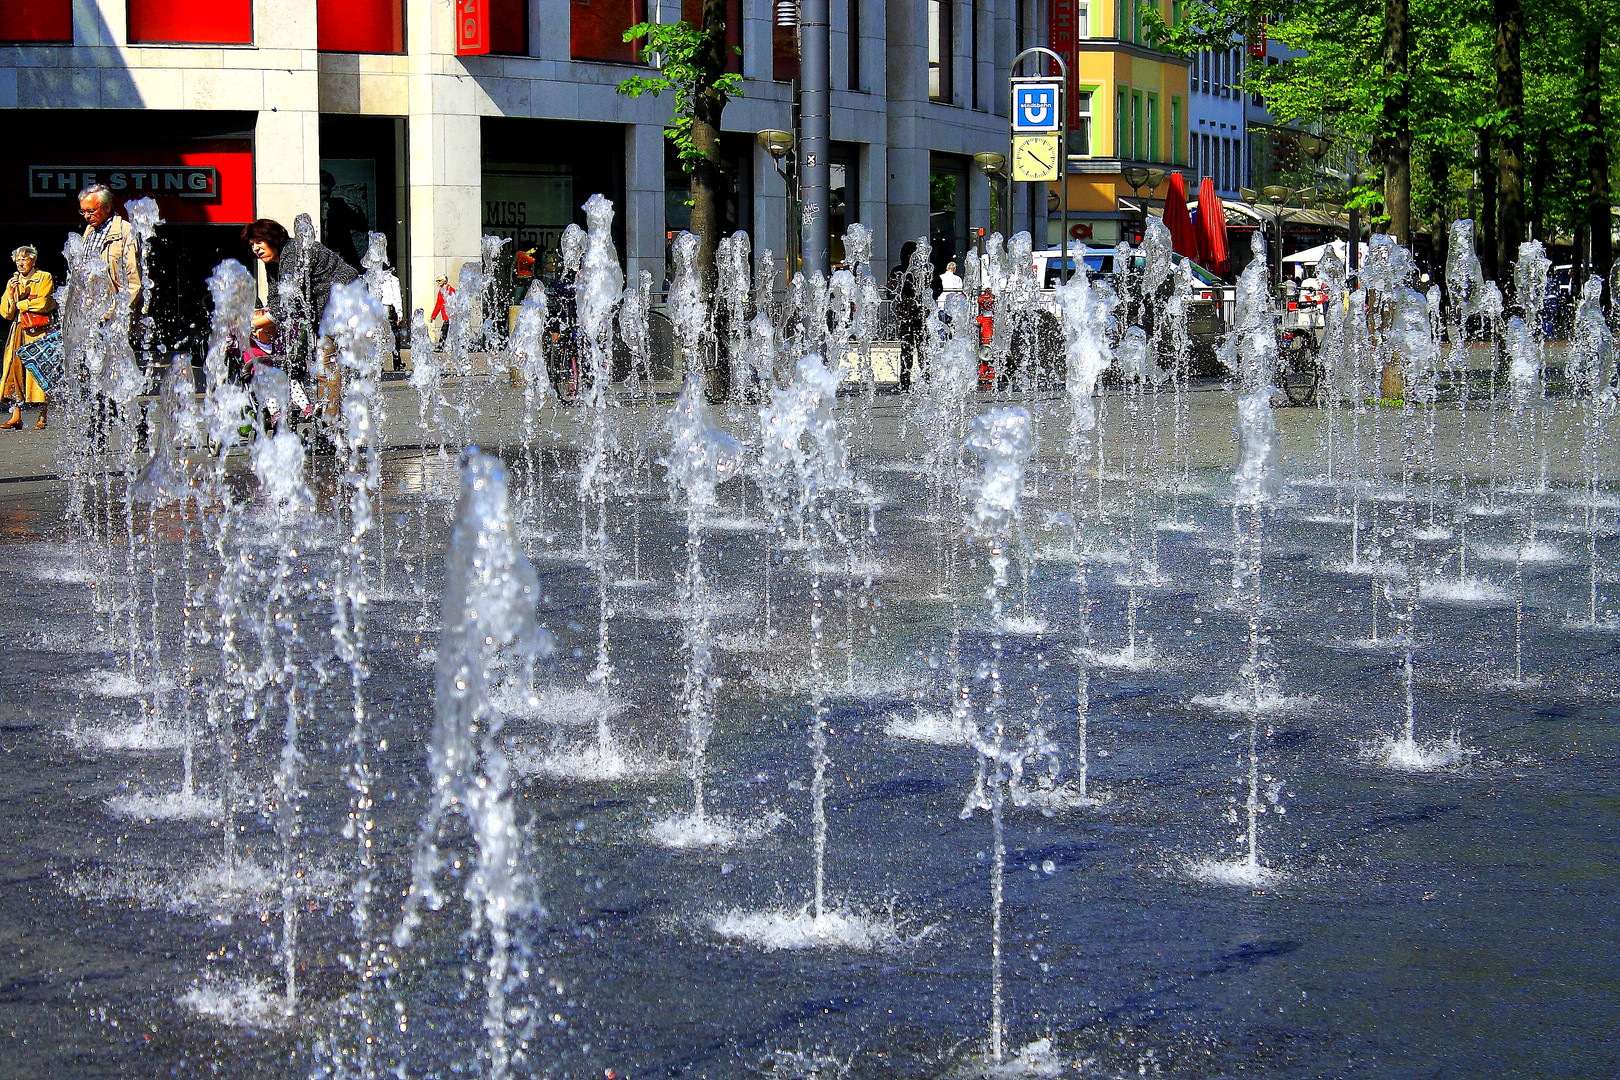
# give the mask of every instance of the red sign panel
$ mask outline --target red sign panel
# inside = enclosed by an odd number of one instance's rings
[[[25,2],[0,2],[0,42],[20,42],[73,43],[72,0],[25,0]]]
[[[127,150],[55,148],[41,151],[29,161],[18,156],[0,162],[0,197],[18,220],[78,222],[77,191],[96,182],[108,186],[119,209],[132,198],[151,197],[158,202],[164,220],[175,222],[247,223],[255,218],[253,150],[246,141],[231,139],[195,140],[175,149],[153,148]]]
[[[253,44],[252,0],[130,0],[128,7],[128,40],[133,43]]]
[[[1063,88],[1067,101],[1067,130],[1075,130],[1079,125],[1079,97],[1074,91],[1073,81],[1077,76],[1078,31],[1077,24],[1077,0],[1050,0],[1049,13],[1049,33],[1050,47],[1062,57],[1069,73],[1069,84]]]
[[[1265,59],[1267,52],[1267,38],[1266,25],[1263,20],[1257,20],[1253,25],[1248,44],[1250,56],[1257,59]]]
[[[321,51],[404,54],[404,17],[403,0],[316,0],[317,48]]]
[[[456,0],[456,55],[479,55],[488,54],[490,50],[490,33],[488,0]]]

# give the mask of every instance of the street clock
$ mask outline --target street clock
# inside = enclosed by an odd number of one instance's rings
[[[1030,135],[1015,135],[1012,140],[1012,154],[1011,179],[1018,182],[1055,182],[1059,180],[1060,144],[1060,135],[1056,132]]]

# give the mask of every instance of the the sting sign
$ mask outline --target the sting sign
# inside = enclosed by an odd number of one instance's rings
[[[217,199],[220,195],[219,172],[212,166],[32,166],[28,168],[30,197],[73,197],[84,188],[97,183],[104,184],[118,199],[160,195],[180,198]]]

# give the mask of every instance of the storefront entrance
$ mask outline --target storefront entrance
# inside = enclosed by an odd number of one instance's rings
[[[499,117],[482,118],[482,233],[509,239],[502,252],[501,279],[497,286],[513,303],[520,302],[534,276],[551,277],[557,271],[562,233],[570,223],[586,226],[583,203],[596,192],[614,201],[613,241],[622,259],[625,255],[624,206],[624,129],[621,125]]]
[[[99,182],[111,187],[120,214],[126,202],[143,196],[156,199],[163,219],[150,253],[155,350],[160,354],[189,350],[198,364],[206,348],[211,307],[205,282],[220,261],[232,257],[250,266],[251,255],[239,241],[240,226],[254,218],[254,113],[76,112],[66,124],[60,111],[7,110],[0,113],[9,130],[30,132],[28,139],[0,147],[0,251],[8,254],[21,244],[38,247],[41,266],[62,282],[67,271],[63,252],[69,233],[82,231],[76,195],[82,187]]]

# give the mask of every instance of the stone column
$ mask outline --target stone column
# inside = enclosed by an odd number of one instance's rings
[[[652,273],[654,290],[662,289],[665,268],[664,173],[664,152],[665,140],[661,122],[625,125],[625,205],[623,209],[626,244],[627,281],[636,281],[642,269]]]
[[[408,0],[407,25],[410,75],[407,172],[409,192],[410,274],[411,295],[407,305],[431,312],[435,296],[435,279],[442,274],[456,284],[463,263],[480,261],[482,141],[474,82],[461,75],[461,64],[455,57],[450,7],[431,0]]]
[[[529,38],[531,55],[547,60],[568,61],[571,57],[571,0],[532,0],[529,9]]]
[[[256,0],[254,14],[256,44],[260,50],[285,50],[303,60],[301,70],[267,70],[262,73],[264,100],[257,114],[255,132],[256,216],[276,219],[291,231],[298,214],[309,214],[319,229],[320,211],[319,83],[316,60],[316,0]],[[245,80],[257,73],[241,72],[226,76]]]
[[[928,100],[927,4],[920,3],[890,3],[885,10],[887,32],[885,80],[888,92],[887,201],[888,205],[886,266],[896,263],[902,244],[928,232],[930,155],[920,115]]]

